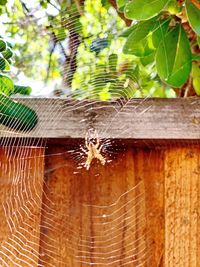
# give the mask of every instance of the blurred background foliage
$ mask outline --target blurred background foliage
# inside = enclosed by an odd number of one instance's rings
[[[1,12],[0,21],[1,25],[0,32],[2,39],[7,44],[2,57],[10,52],[10,58],[4,59],[11,65],[8,80],[13,83],[13,88],[8,94],[22,93],[36,95],[72,95],[78,98],[95,98],[106,100],[117,97],[167,97],[199,95],[200,91],[199,51],[198,46],[199,42],[198,31],[200,22],[200,18],[198,6],[191,2],[171,0],[165,1],[149,1],[134,0],[130,1],[123,0],[20,0],[0,0],[0,8]],[[195,11],[195,19],[189,14]],[[178,56],[169,51],[178,51]],[[6,66],[2,74],[10,69]],[[177,42],[181,49],[177,50]],[[21,84],[17,88],[14,83]],[[180,60],[174,62],[174,57]],[[187,67],[182,69],[182,64]],[[188,44],[196,49],[188,47]],[[174,66],[171,71],[170,65]],[[171,42],[174,46],[170,47]]]

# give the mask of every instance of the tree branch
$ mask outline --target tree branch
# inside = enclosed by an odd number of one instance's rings
[[[47,0],[48,3],[60,12],[60,9],[54,4],[49,0]]]
[[[83,11],[80,3],[79,0],[74,0],[74,2],[81,17],[82,16],[84,15],[84,12]]]
[[[126,26],[130,26],[132,22],[132,21],[126,18],[123,13],[119,12],[117,9],[117,7],[116,0],[109,0],[110,3],[116,10],[121,19],[124,20],[125,24],[126,22]]]
[[[56,47],[57,42],[54,41],[54,43],[50,51],[49,58],[48,66],[47,71],[47,75],[45,81],[45,83],[47,83],[49,79],[50,75],[51,66],[52,60],[52,56]]]

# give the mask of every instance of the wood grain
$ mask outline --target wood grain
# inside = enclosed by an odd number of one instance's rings
[[[167,151],[165,158],[165,233],[165,265],[163,266],[170,267],[174,266],[181,267],[181,266],[188,267],[196,267],[200,266],[199,247],[199,180],[200,176],[199,167],[199,156],[200,150],[197,148],[187,147],[189,148],[172,148]]]
[[[47,207],[52,211],[50,216],[45,212],[42,217],[42,224],[47,236],[43,238],[43,244],[41,248],[43,257],[40,259],[46,262],[47,266],[51,264],[55,266],[87,266],[92,263],[99,267],[113,262],[112,266],[120,266],[125,261],[131,260],[130,255],[132,247],[131,243],[135,241],[137,227],[134,216],[130,217],[134,225],[130,226],[129,212],[125,208],[132,207],[131,211],[135,213],[134,199],[137,192],[133,191],[121,199],[116,205],[110,206],[113,203],[125,192],[131,189],[135,184],[133,159],[130,151],[126,155],[119,157],[111,164],[104,166],[94,163],[89,171],[83,170],[78,171],[75,161],[64,154],[58,156],[47,158],[46,165],[47,170],[54,170],[49,172],[46,178],[46,197],[43,203]],[[54,154],[64,152],[55,148],[50,148],[47,153]],[[54,246],[52,254],[48,256],[47,249],[49,252],[49,244]],[[45,231],[45,227],[48,223],[50,219],[53,227]],[[129,199],[133,200],[130,204],[126,204]],[[51,203],[54,203],[52,207]]]
[[[200,140],[200,134],[199,128],[200,124],[200,98],[174,99],[134,99],[127,101],[120,101],[106,102],[83,100],[85,101],[78,101],[63,99],[34,99],[17,99],[20,101],[33,108],[37,112],[39,119],[38,127],[29,133],[16,133],[2,126],[0,130],[0,137],[16,136],[20,137],[68,138],[85,138],[86,131],[93,126],[98,132],[101,138],[113,138],[134,139],[145,140],[143,139],[154,140],[170,139],[173,140]]]
[[[138,181],[143,180],[145,185],[145,200],[147,224],[147,228],[150,234],[150,237],[146,245],[150,248],[151,256],[148,262],[147,267],[154,266],[159,267],[164,266],[163,258],[164,256],[164,227],[165,223],[164,221],[165,217],[164,210],[164,180],[165,176],[164,171],[164,161],[165,149],[148,149],[143,148],[134,150],[135,171],[136,175]]]
[[[46,169],[45,196],[43,200],[43,213],[41,219],[41,229],[43,233],[41,236],[40,260],[46,263],[46,266],[87,266],[94,263],[98,267],[107,265],[117,267],[126,265],[131,267],[142,266],[154,266],[161,262],[164,244],[163,207],[163,162],[161,159],[164,152],[148,150],[144,152],[140,149],[134,149],[130,148],[117,154],[112,162],[103,166],[94,161],[89,171],[82,169],[77,169],[77,163],[67,154],[64,148],[48,147],[46,159]]]
[[[8,148],[0,149],[0,216],[1,220],[0,225],[0,265],[4,267],[20,266],[27,267],[34,267],[38,266],[40,238],[40,222],[43,182],[43,162],[44,150],[40,148],[13,148]]]

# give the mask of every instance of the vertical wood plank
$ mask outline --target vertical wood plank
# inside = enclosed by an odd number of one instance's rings
[[[164,150],[158,149],[138,149],[135,155],[135,167],[136,179],[140,180],[144,179],[145,187],[145,198],[147,225],[146,224],[149,234],[150,234],[147,245],[151,254],[147,266],[154,266],[159,267],[164,266],[163,260],[164,250]]]
[[[146,260],[146,243],[141,241],[144,237],[146,228],[144,204],[144,187],[142,183],[137,183],[135,177],[134,157],[131,149],[118,155],[114,161],[103,166],[97,162],[93,162],[89,171],[77,169],[77,163],[66,154],[64,148],[49,148],[48,154],[56,156],[47,156],[46,165],[46,181],[45,196],[43,201],[42,230],[43,231],[41,243],[41,261],[46,262],[46,266],[87,266],[93,264],[98,267],[103,266],[137,266]],[[139,236],[139,228],[143,235]],[[55,155],[59,152],[59,156]]]
[[[43,148],[11,147],[0,149],[0,229],[0,265],[8,267],[16,266],[31,267],[38,266],[39,250],[40,228],[41,203],[42,199],[44,167],[43,166],[44,152]]]
[[[188,267],[198,267],[199,265],[198,245],[199,229],[198,225],[199,223],[199,182],[199,152],[200,152],[199,148],[182,147],[180,148],[171,148],[166,151],[165,162],[166,177],[165,178],[165,266],[168,267],[176,266],[181,267],[181,266]]]

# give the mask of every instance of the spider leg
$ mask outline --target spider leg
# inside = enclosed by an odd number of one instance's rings
[[[100,153],[103,147],[103,145],[102,143],[98,149],[99,153]]]
[[[96,130],[95,129],[96,142],[96,143],[95,147],[98,148],[100,143],[99,135],[98,134]]]
[[[87,156],[88,152],[88,151],[81,146],[80,147],[81,152],[82,150]]]
[[[97,155],[96,153],[96,158],[100,161],[102,165],[105,165],[106,161],[106,160],[99,152]]]
[[[89,147],[88,138],[88,132],[86,132],[85,139],[85,145],[87,149]]]
[[[86,161],[84,167],[87,169],[85,170],[89,170],[91,161],[89,157],[88,157]]]

